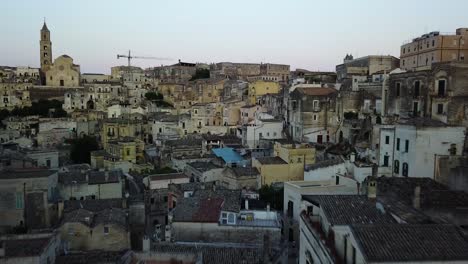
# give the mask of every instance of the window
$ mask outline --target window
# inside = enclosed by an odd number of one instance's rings
[[[168,196],[164,196],[163,198],[164,202],[168,202]]]
[[[386,155],[384,157],[383,165],[384,167],[388,167],[389,165],[389,157],[390,156]]]
[[[224,213],[224,211],[221,215],[221,223],[223,224],[227,224],[227,213]]]
[[[292,110],[296,110],[297,108],[297,102],[296,101],[292,101]]]
[[[399,97],[400,95],[401,83],[397,82],[396,85],[396,96]]]
[[[313,115],[313,120],[316,121],[317,119],[317,115]]]
[[[399,172],[399,162],[400,161],[396,160],[394,162],[394,173],[398,174]]]
[[[109,234],[109,227],[105,226],[104,227],[104,234],[107,235]]]
[[[408,152],[409,150],[409,140],[405,140],[405,152]]]
[[[231,213],[229,213],[228,216],[228,224],[235,224],[235,214]]]
[[[445,96],[445,80],[439,80],[438,85],[439,83],[439,89],[437,90],[437,94],[440,96]]]
[[[435,40],[432,40],[432,45],[434,48],[435,44]]]
[[[51,166],[51,160],[47,159],[49,160],[46,160],[46,165],[49,169]]]
[[[338,176],[336,176],[335,180],[335,184],[338,185],[340,184],[340,179],[339,181],[340,177]]]
[[[262,138],[262,133],[259,133],[259,138]]]
[[[420,94],[420,81],[416,81],[414,84],[414,96],[419,96]]]
[[[150,203],[153,204],[155,203],[155,198],[153,197],[150,198]]]
[[[287,213],[290,218],[294,217],[293,216],[293,213],[294,205],[292,201],[288,201],[288,206]]]
[[[385,138],[385,144],[389,144],[390,142],[390,138],[391,137],[387,136]]]
[[[16,195],[16,209],[23,209],[24,205],[24,197],[22,192],[17,192]]]
[[[319,107],[319,101],[318,100],[314,100],[313,103],[313,107],[314,109],[318,109]]]
[[[413,116],[416,116],[414,117],[418,116],[419,105],[418,102],[413,102]]]
[[[408,166],[408,163],[404,162],[406,163],[403,163],[402,172],[402,176],[408,177],[408,168],[409,170]]]
[[[443,104],[438,104],[437,107],[437,114],[443,114]]]
[[[130,155],[130,149],[128,149],[126,150],[127,156]]]

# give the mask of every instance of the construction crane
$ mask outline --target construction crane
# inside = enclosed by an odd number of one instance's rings
[[[123,58],[127,58],[128,60],[128,65],[130,68],[131,64],[131,59],[147,59],[164,60],[171,60],[170,58],[156,57],[151,57],[137,56],[133,56],[132,57],[131,52],[129,49],[128,54],[129,55],[117,55],[117,59]]]

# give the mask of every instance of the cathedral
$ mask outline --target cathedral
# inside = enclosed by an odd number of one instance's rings
[[[80,66],[73,63],[73,59],[67,55],[62,55],[57,58],[52,62],[52,44],[50,36],[50,32],[46,25],[45,20],[43,26],[40,32],[40,60],[41,70],[43,78],[42,79],[43,85],[49,86],[60,87],[78,87],[80,84]]]

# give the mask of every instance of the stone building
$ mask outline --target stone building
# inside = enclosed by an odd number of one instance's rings
[[[465,77],[468,72],[468,64],[460,62],[446,62],[442,63],[434,63],[429,70],[406,72],[390,74],[388,86],[388,97],[382,102],[386,105],[384,115],[396,115],[402,118],[413,117],[426,117],[446,123],[450,125],[468,125],[468,104],[465,102],[468,95],[465,88],[467,82]]]
[[[235,190],[243,189],[252,190],[256,190],[260,188],[260,174],[257,168],[249,167],[225,167],[221,174],[222,176],[220,181],[222,186],[228,189]]]
[[[413,177],[425,177],[434,178],[435,155],[461,155],[464,147],[466,127],[457,126],[449,126],[445,123],[427,118],[413,118],[405,120],[401,119],[396,125],[386,125],[381,127],[379,148],[379,175]]]
[[[130,248],[130,236],[128,226],[128,219],[124,210],[117,208],[104,209],[98,212],[93,212],[81,208],[76,210],[65,213],[61,226],[59,228],[62,240],[67,250],[80,250],[87,251],[91,250],[120,251]]]
[[[311,142],[315,142],[320,144],[332,141],[334,140],[334,134],[337,120],[335,116],[336,100],[338,91],[332,88],[296,88],[290,95],[289,108],[289,129],[290,134],[294,140],[300,142],[304,141]]]
[[[61,252],[61,240],[57,232],[52,233],[23,234],[19,235],[6,235],[0,236],[0,262],[5,264],[28,263],[37,263],[42,264],[55,263],[57,255]]]
[[[57,177],[57,171],[40,168],[25,168],[9,171],[4,171],[0,172],[1,199],[0,200],[0,218],[2,219],[0,228],[5,230],[17,226],[26,226],[33,229],[50,227],[53,220],[53,213],[52,208],[49,204],[49,201],[53,201],[56,197]]]
[[[45,22],[40,32],[40,58],[41,70],[44,77],[43,81],[44,85],[56,87],[58,86],[65,87],[78,87],[80,83],[80,66],[73,63],[73,59],[69,55],[64,55],[60,56],[53,61],[52,50],[52,44],[50,36],[50,32]]]
[[[265,210],[258,210],[246,208],[242,209],[241,190],[224,190],[216,189],[203,189],[194,191],[191,196],[182,198],[172,212],[171,230],[171,234],[174,240],[178,242],[203,242],[214,243],[218,242],[255,245],[263,245],[263,240],[265,235],[269,235],[272,243],[276,243],[280,242],[281,230],[279,219],[277,212],[270,210],[269,207]]]
[[[342,81],[343,79],[350,78],[355,75],[368,76],[380,71],[385,71],[389,72],[396,68],[398,68],[400,64],[400,60],[397,58],[389,55],[383,56],[375,55],[371,55],[359,58],[354,59],[352,55],[347,55],[344,60],[344,63],[336,66],[337,78],[338,81]]]
[[[407,70],[419,70],[430,69],[432,64],[440,62],[461,61],[461,62],[465,61],[465,56],[468,56],[468,28],[457,28],[455,34],[442,34],[436,31],[425,34],[412,40],[411,42],[403,44],[400,51],[401,64],[401,68]]]
[[[73,59],[67,55],[62,55],[54,60],[54,62],[48,69],[45,73],[46,85],[55,87],[59,86],[64,87],[78,87],[80,83],[80,66],[73,63]]]
[[[52,44],[50,36],[50,32],[44,20],[44,23],[40,33],[40,60],[41,70],[43,73],[47,71],[50,67],[52,64]]]

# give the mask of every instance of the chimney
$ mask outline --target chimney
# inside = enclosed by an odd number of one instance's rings
[[[59,200],[57,206],[59,207],[57,208],[58,214],[58,218],[61,219],[63,214],[64,206],[64,202],[63,200]]]
[[[245,199],[245,210],[249,210],[249,203],[248,199]]]
[[[420,209],[421,199],[420,195],[421,191],[421,187],[420,186],[416,186],[414,190],[413,205],[414,208],[416,209]]]
[[[377,195],[377,182],[375,177],[369,177],[368,180],[369,178],[367,185],[367,193],[368,199],[373,200],[375,200]]]

